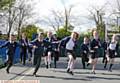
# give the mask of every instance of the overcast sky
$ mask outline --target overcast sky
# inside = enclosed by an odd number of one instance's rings
[[[109,15],[109,11],[110,13],[112,9],[111,5],[114,5],[114,2],[117,0],[34,0],[34,6],[35,9],[33,10],[35,11],[37,15],[36,20],[38,20],[42,17],[46,16],[50,17],[50,11],[53,10],[63,10],[63,2],[67,8],[68,7],[72,4],[75,5],[77,5],[73,8],[72,13],[72,14],[76,15],[81,16],[81,20],[78,21],[83,22],[84,22],[83,24],[84,25],[78,26],[75,25],[75,26],[80,28],[82,30],[86,30],[84,29],[90,28],[95,26],[93,22],[91,22],[93,21],[89,22],[86,20],[84,18],[84,17],[89,15],[88,8],[89,10],[91,6],[92,7],[100,8],[105,5],[105,8],[103,8],[106,12],[105,16],[106,14],[106,16]],[[46,26],[42,24],[38,23],[38,25],[40,25],[42,27],[48,27],[50,26]],[[75,23],[73,23],[74,26]],[[85,21],[87,21],[86,22],[85,24]],[[30,0],[32,1],[33,1],[33,0]]]
[[[86,19],[85,17],[89,15],[88,9],[90,9],[92,7],[99,8],[104,7],[102,8],[106,11],[105,15],[106,17],[110,15],[111,10],[112,12],[112,8],[114,8],[116,6],[115,3],[116,0],[30,0],[32,4],[33,8],[33,10],[35,13],[35,14],[34,18],[31,18],[32,20],[37,21],[37,25],[41,26],[40,27],[45,29],[49,27],[50,28],[49,29],[53,29],[51,27],[44,24],[42,24],[38,21],[42,18],[40,17],[51,17],[50,15],[50,11],[53,10],[61,10],[65,9],[63,7],[63,2],[67,8],[68,7],[71,5],[75,5],[75,6],[72,10],[72,14],[76,16],[80,16],[79,23],[83,25],[81,25],[77,26],[75,22],[71,24],[73,24],[73,25],[81,30],[85,30],[87,29],[95,26],[95,23],[92,21]]]

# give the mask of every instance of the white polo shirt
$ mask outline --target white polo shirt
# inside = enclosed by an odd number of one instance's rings
[[[73,40],[72,41],[72,37],[67,43],[66,45],[66,49],[71,50],[73,50],[75,44]]]
[[[116,46],[116,43],[110,43],[109,47],[111,50],[115,50]]]

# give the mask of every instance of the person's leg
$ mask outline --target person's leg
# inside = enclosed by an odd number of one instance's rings
[[[104,50],[104,54],[103,58],[102,63],[105,63],[106,57],[106,52]]]
[[[69,54],[71,55],[68,55],[69,59],[67,70],[67,72],[71,74],[72,75],[74,75],[73,72],[75,60],[73,56],[74,55]]]
[[[48,69],[48,50],[46,50],[44,56],[44,60],[46,68]]]
[[[57,56],[57,52],[54,51],[53,53],[54,59],[54,68],[56,68]]]
[[[28,61],[31,62],[32,55],[31,50],[30,48],[27,49]]]
[[[9,72],[9,71],[12,65],[13,61],[13,57],[12,56],[14,55],[8,55],[8,63],[7,61],[8,65],[6,70],[8,74]]]
[[[36,65],[37,63],[37,57],[38,56],[34,55],[33,60],[33,65]]]
[[[23,65],[27,64],[26,63],[26,59],[27,53],[27,48],[25,46],[24,50],[23,61]]]
[[[105,69],[106,69],[108,61],[107,62],[107,58],[105,58],[104,63],[105,63],[104,68]]]
[[[85,58],[83,54],[82,56],[82,61],[83,69],[85,69]]]
[[[75,62],[74,58],[72,58],[70,66],[70,70],[69,73],[73,75],[74,75],[73,72]]]
[[[48,54],[48,61],[47,59],[48,63],[48,66],[50,69],[51,65],[51,58],[52,52],[49,51]]]
[[[47,70],[48,68],[48,60],[47,62],[48,57],[49,56],[45,55],[44,59]]]
[[[114,63],[114,58],[111,58],[110,61],[109,71],[112,72],[112,67]]]
[[[93,58],[93,62],[92,65],[93,63],[92,68],[92,73],[96,74],[95,73],[95,70],[97,62],[98,59],[96,57],[94,60]]]
[[[70,70],[70,66],[72,61],[72,55],[68,55],[69,60],[68,61],[67,72],[71,71]]]
[[[22,64],[23,58],[23,49],[21,49],[20,56],[20,61]]]
[[[35,59],[37,59],[37,63],[35,67],[35,69],[33,75],[37,76],[36,75],[36,74],[40,66],[41,62],[41,56],[37,55],[38,56],[40,56]]]

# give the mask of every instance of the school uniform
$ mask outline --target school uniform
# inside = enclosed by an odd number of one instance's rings
[[[88,48],[89,44],[84,44],[84,42],[81,46],[81,53],[80,51],[82,60],[83,67],[85,70],[85,62],[88,62],[89,60],[88,56],[89,50],[89,46]]]
[[[117,53],[118,49],[118,43],[110,42],[108,49],[108,54],[109,58],[115,58],[115,53]]]
[[[59,52],[60,50],[60,55],[62,55],[67,56],[66,49],[66,44],[70,39],[72,37],[69,36],[64,38],[60,41],[60,43],[58,47],[60,49]],[[64,52],[63,53],[63,51],[64,51]]]
[[[0,46],[0,48],[6,47],[7,48],[7,52],[8,58],[7,63],[8,65],[6,70],[8,74],[9,72],[9,70],[13,64],[13,62],[15,54],[16,49],[18,45],[18,43],[16,42],[7,41],[6,43]]]
[[[43,56],[48,56],[48,52],[52,52],[53,51],[52,48],[52,44],[53,38],[51,38],[53,37],[49,38],[48,37],[43,40],[46,41],[45,46],[45,55]]]
[[[72,75],[75,75],[73,73],[74,65],[74,61],[76,58],[75,50],[77,46],[77,41],[74,41],[71,37],[67,37],[63,39],[62,40],[60,44],[60,46],[65,47],[66,51],[66,55],[69,57],[70,54],[73,58],[73,60],[71,62],[70,60],[68,61],[67,72],[68,73]]]
[[[93,39],[90,44],[90,46],[91,58],[94,59],[99,57],[99,48],[101,48],[101,46],[100,39]]]
[[[118,45],[119,47],[118,43],[114,42],[110,42],[110,43],[108,47],[108,51],[107,58],[114,59],[118,50]],[[108,71],[112,72],[112,67],[114,63],[110,63],[110,65]],[[106,65],[105,64],[105,66],[106,66]]]
[[[26,63],[27,51],[29,46],[28,39],[20,39],[21,49],[20,57],[21,61],[23,64],[24,66]]]
[[[59,44],[58,39],[54,39],[52,43],[52,47],[54,60],[54,66],[56,69],[56,63],[59,59],[59,53],[58,48]]]
[[[102,44],[102,47],[104,51],[103,59],[102,63],[103,62],[104,64],[105,60],[107,60],[106,56],[108,44],[105,40]]]
[[[40,66],[41,60],[41,58],[44,52],[44,47],[45,41],[38,41],[38,39],[35,40],[31,42],[33,43],[30,43],[34,46],[36,46],[36,48],[34,50],[34,61],[35,69],[33,75],[36,75],[36,73],[38,70]]]
[[[66,51],[67,55],[72,55],[75,60],[76,58],[75,49],[74,51],[76,44],[75,40],[74,42],[72,38],[70,39],[69,40],[66,44]]]
[[[77,46],[77,41],[73,41],[71,37],[69,36],[64,38],[63,38],[60,43],[59,48],[62,48],[60,47],[65,48],[65,55],[67,56],[68,55],[72,55],[75,60],[76,58],[75,50]]]

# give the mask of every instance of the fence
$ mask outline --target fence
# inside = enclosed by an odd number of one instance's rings
[[[4,48],[0,48],[0,66],[2,66],[6,60],[7,58],[6,50],[8,49]],[[21,48],[17,47],[14,58],[14,63],[17,63],[19,61],[20,55],[20,49]],[[5,40],[0,40],[0,45],[4,44],[5,42]]]

